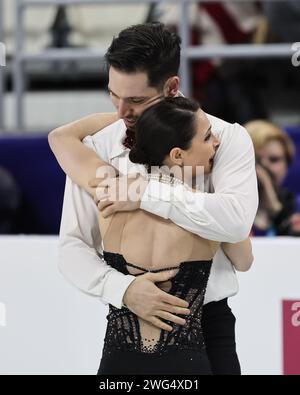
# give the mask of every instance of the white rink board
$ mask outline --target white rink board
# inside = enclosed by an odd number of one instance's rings
[[[97,300],[77,291],[62,277],[57,268],[57,237],[22,236],[18,237],[0,237],[0,374],[96,374],[99,365],[105,330],[108,307],[103,305]],[[255,259],[254,267],[248,273],[239,273],[240,293],[229,301],[237,317],[237,343],[243,374],[282,374],[282,342],[281,299],[300,299],[300,240],[289,238],[280,238],[272,239],[258,238],[253,240]]]

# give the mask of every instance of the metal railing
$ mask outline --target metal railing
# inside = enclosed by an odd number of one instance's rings
[[[180,14],[179,31],[182,41],[182,45],[181,68],[180,72],[181,80],[181,90],[188,96],[190,92],[189,62],[194,59],[219,58],[254,58],[285,57],[292,56],[292,44],[277,44],[255,45],[251,44],[237,45],[221,45],[208,47],[200,46],[190,46],[189,39],[189,30],[188,9],[189,3],[200,2],[199,0],[16,0],[16,17],[15,21],[16,29],[15,37],[16,43],[16,47],[13,66],[13,74],[14,88],[16,103],[16,116],[17,128],[20,130],[24,129],[24,80],[25,64],[29,62],[58,60],[57,61],[88,59],[95,59],[99,60],[104,57],[105,52],[103,49],[95,50],[71,49],[63,49],[48,50],[38,53],[28,53],[24,51],[24,20],[23,15],[26,8],[34,6],[65,5],[90,5],[158,3],[165,2],[177,2],[180,7]],[[2,95],[0,98],[0,116],[2,106],[1,99]],[[0,83],[0,95],[1,93],[1,81]],[[0,32],[1,30],[1,20],[0,22]],[[204,0],[207,1],[216,1],[214,0]]]

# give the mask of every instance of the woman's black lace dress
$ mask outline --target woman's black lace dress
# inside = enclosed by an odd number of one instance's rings
[[[176,375],[187,374],[211,374],[209,363],[206,353],[201,323],[203,303],[212,261],[193,261],[181,263],[177,274],[169,280],[169,293],[187,301],[191,312],[190,316],[184,316],[187,323],[183,326],[168,322],[173,328],[172,332],[164,331],[154,327],[145,321],[139,318],[127,308],[118,309],[109,304],[108,323],[105,338],[102,358],[98,374],[102,375],[119,374],[130,374],[134,375],[141,374],[147,375],[160,374],[172,374]],[[143,274],[149,270],[126,262],[122,255],[108,252],[104,252],[104,259],[112,267],[125,274],[129,274],[127,267],[133,267],[140,270],[139,274]],[[153,273],[171,269],[170,268],[152,270]]]

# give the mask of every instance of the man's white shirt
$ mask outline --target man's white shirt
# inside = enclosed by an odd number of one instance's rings
[[[187,230],[211,240],[234,243],[245,239],[249,233],[258,207],[257,180],[255,170],[255,159],[252,141],[244,128],[237,124],[231,124],[209,115],[208,116],[212,126],[212,131],[220,140],[220,146],[215,157],[213,171],[205,183],[205,192],[194,193],[182,185],[171,186],[152,179],[142,197],[141,208],[149,212],[170,220]],[[131,275],[125,275],[108,265],[102,258],[102,243],[98,219],[100,215],[92,197],[67,177],[66,182],[59,243],[59,268],[63,275],[74,285],[82,291],[101,300],[105,304],[109,303],[120,309],[123,305],[122,301],[126,290],[135,277]],[[94,135],[84,139],[84,144],[96,151],[101,159],[119,169],[122,174],[138,173],[146,173],[144,166],[133,164],[129,159],[129,150],[122,145],[126,130],[124,122],[120,120]],[[233,266],[220,248],[214,258],[205,298],[205,303],[216,301],[232,296],[238,292],[238,284]]]

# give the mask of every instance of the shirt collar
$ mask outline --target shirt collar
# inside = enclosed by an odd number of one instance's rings
[[[110,160],[114,159],[123,155],[125,151],[126,152],[127,152],[131,151],[123,145],[123,141],[126,136],[126,126],[123,120],[120,120],[116,122],[120,123],[119,124],[119,134],[118,138],[113,146],[109,156]],[[184,97],[184,96],[179,90],[178,96],[180,96]]]
[[[131,151],[123,145],[123,141],[126,136],[126,126],[124,122],[125,121],[120,120],[119,131],[118,138],[116,139],[111,151],[110,152],[109,156],[110,160],[111,160],[123,155],[125,153],[123,152]]]

